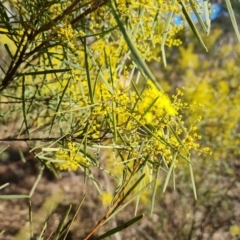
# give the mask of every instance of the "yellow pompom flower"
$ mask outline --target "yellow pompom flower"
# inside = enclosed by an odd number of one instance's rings
[[[80,166],[87,167],[91,166],[90,165],[86,158],[80,154],[79,153],[79,148],[77,144],[72,142],[68,142],[67,146],[69,147],[67,149],[63,148],[56,152],[55,156],[56,160],[60,160],[54,164],[60,170],[76,171],[79,167]]]
[[[104,191],[101,196],[101,200],[103,205],[105,206],[109,206],[111,204],[113,197],[113,195],[111,193]]]
[[[138,110],[140,114],[144,114],[146,112],[144,116],[144,120],[148,123],[146,124],[151,123],[155,120],[160,119],[165,115],[173,116],[176,115],[176,110],[173,104],[170,100],[166,94],[158,89],[151,81],[148,81],[147,84],[148,87],[146,88],[141,97],[142,99],[141,104],[138,105]]]
[[[230,228],[230,233],[232,237],[240,236],[240,227],[236,225],[232,225]]]

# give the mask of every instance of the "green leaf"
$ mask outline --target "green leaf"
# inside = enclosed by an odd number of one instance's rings
[[[173,157],[172,160],[168,173],[166,177],[165,182],[163,188],[163,194],[165,192],[169,182],[170,177],[172,173],[175,162],[178,152],[176,152]]]
[[[173,13],[175,11],[171,10],[173,11],[169,11],[166,21],[164,31],[162,38],[161,44],[161,48],[163,63],[166,68],[167,65],[165,53],[165,43],[169,30],[170,24],[172,19]],[[172,6],[176,5],[175,4],[175,0],[172,0]]]
[[[41,166],[41,168],[37,178],[34,183],[32,188],[29,194],[30,199],[31,198],[37,186],[40,181],[45,167],[43,166]]]
[[[10,49],[7,44],[4,44],[4,46],[11,59],[13,59],[13,56]]]
[[[61,232],[61,236],[65,231],[65,235],[63,239],[64,240],[67,238],[67,235],[71,227],[71,226],[75,219],[82,205],[84,200],[85,200],[86,194],[87,193],[85,193],[82,199],[77,207],[77,208],[73,217],[64,227]]]
[[[124,204],[120,206],[112,213],[111,214],[105,221],[103,224],[104,224],[117,214],[119,212],[132,202],[134,200],[144,191],[152,184],[156,181],[154,180],[148,184],[133,196],[126,202]]]
[[[28,123],[27,119],[28,120],[27,116],[26,107],[25,102],[26,104],[25,97],[25,77],[23,74],[22,79],[22,103],[23,119],[26,130],[27,135],[29,136],[29,130]]]
[[[10,183],[6,183],[0,186],[0,190],[8,186],[9,184]]]
[[[193,163],[189,162],[189,167],[190,173],[192,184],[194,195],[195,199],[197,200],[197,195],[195,183],[193,171],[192,166],[192,164]]]
[[[82,71],[86,71],[86,69],[77,64],[75,64],[65,59],[63,59],[62,62],[74,68]]]
[[[61,96],[60,97],[58,104],[55,111],[54,117],[52,119],[51,125],[50,127],[49,134],[51,134],[52,129],[55,122],[56,116],[57,118],[57,114],[58,112],[60,107],[63,100],[63,98],[68,88],[70,81],[71,83],[71,78],[69,78],[67,83],[64,88]]]
[[[109,92],[113,94],[114,90],[113,92],[113,89],[108,82],[104,75],[102,71],[102,67],[99,67],[98,63],[95,60],[93,55],[92,55],[90,50],[86,47],[87,53],[90,58],[91,61],[94,66],[99,73],[99,76],[106,86]]]
[[[128,46],[131,51],[135,61],[140,70],[144,73],[146,77],[153,81],[156,86],[160,89],[162,90],[162,88],[153,75],[143,59],[142,58],[135,47],[128,34],[124,26],[124,25],[120,19],[119,15],[117,12],[117,10],[115,4],[113,4],[113,1],[110,1],[110,7],[112,11],[114,17],[117,22],[118,25],[120,30],[121,31],[126,42]]]
[[[103,239],[112,235],[125,229],[134,224],[138,221],[143,218],[144,215],[142,214],[134,218],[123,224],[122,225],[110,230],[107,232],[96,238],[95,240],[98,240]]]
[[[87,76],[88,90],[89,95],[91,104],[95,103],[94,102],[93,98],[93,94],[91,82],[90,71],[89,72],[90,68],[88,61],[87,47],[87,43],[86,39],[83,40],[84,50],[85,64],[86,74]]]
[[[51,216],[51,211],[46,218],[46,220],[44,221],[42,229],[40,234],[39,235],[38,239],[44,239],[44,235],[46,230]]]
[[[24,76],[22,75],[26,76],[30,75],[34,76],[39,75],[51,74],[55,73],[66,72],[71,71],[71,69],[52,69],[50,70],[39,71],[29,72],[23,73],[19,73],[18,76]]]
[[[136,187],[144,178],[145,177],[145,173],[140,176],[140,177],[133,185],[126,193],[122,198],[121,201],[124,202],[124,201]]]
[[[72,207],[70,206],[72,205],[70,205],[66,212],[64,214],[59,224],[58,225],[55,235],[54,234],[53,240],[58,240],[60,237],[62,230],[64,227],[64,223],[66,220],[69,214]]]
[[[161,169],[160,164],[157,169],[157,171],[155,177],[155,181],[153,189],[153,192],[151,200],[151,206],[150,213],[152,216],[155,201],[157,189],[157,182],[158,184],[157,179]]]
[[[204,49],[208,52],[208,50],[201,37],[196,27],[187,11],[187,9],[183,1],[179,0],[181,1],[179,2],[182,7],[182,11],[188,23],[194,34],[197,38],[200,43]]]
[[[240,36],[238,28],[238,25],[236,21],[234,13],[232,7],[230,0],[225,0],[226,6],[228,10],[232,24],[236,35],[239,43],[240,43]]]
[[[203,5],[204,3],[204,12],[206,23],[207,36],[208,34],[209,36],[211,25],[210,14],[209,12],[208,1],[206,0],[204,0]]]
[[[198,21],[202,28],[205,33],[209,32],[208,31],[207,26],[206,28],[205,24],[202,19],[198,12],[198,11],[195,6],[196,3],[191,0],[190,0],[190,4],[193,11],[196,16]],[[209,17],[209,12],[208,15]]]
[[[9,199],[28,199],[29,197],[29,195],[0,195],[0,199],[6,199],[4,200]]]

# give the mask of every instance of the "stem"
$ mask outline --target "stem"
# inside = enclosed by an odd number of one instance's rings
[[[27,31],[25,30],[23,35],[16,52],[13,59],[12,60],[9,68],[4,78],[0,87],[0,92],[4,90],[10,83],[15,76],[17,70],[21,64],[25,53],[27,49],[28,43],[26,43],[23,47],[21,51],[20,50],[21,47],[27,34]],[[16,56],[18,56],[19,53],[19,57]],[[17,62],[16,60],[18,58]],[[15,62],[15,65],[14,64]]]
[[[130,182],[132,178],[137,172],[140,162],[141,161],[137,161],[135,165],[133,166],[133,170],[129,178],[125,183],[125,184],[122,188],[118,194],[118,196],[112,206],[110,206],[107,212],[104,216],[93,228],[89,233],[84,240],[88,240],[97,230],[101,225],[103,225],[106,220],[115,212],[117,208],[121,206],[126,198],[125,196],[124,198],[124,192],[126,188]]]

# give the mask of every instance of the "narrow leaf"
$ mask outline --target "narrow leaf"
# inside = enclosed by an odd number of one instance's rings
[[[102,235],[96,238],[95,240],[98,240],[103,239],[112,235],[125,229],[134,224],[138,221],[143,218],[144,215],[142,214],[134,218],[123,224],[122,225],[110,230]]]
[[[232,24],[236,35],[239,43],[240,43],[240,36],[238,28],[238,25],[236,21],[234,13],[232,7],[230,0],[225,0],[226,5],[229,13]]]
[[[63,239],[64,240],[68,237],[67,236],[72,224],[74,221],[82,205],[84,200],[85,200],[86,196],[86,193],[85,193],[77,208],[73,217],[67,225],[66,223],[66,227],[63,228],[62,232],[65,231],[66,231],[65,235]]]
[[[4,44],[4,46],[11,59],[13,59],[13,56],[10,49],[9,48],[7,44]]]
[[[198,11],[195,6],[196,2],[195,4],[192,0],[190,0],[190,4],[193,11],[196,17],[204,32],[207,33],[208,31],[206,26],[205,25],[205,24],[202,19],[198,12]]]
[[[176,156],[177,156],[177,152],[176,152],[173,157],[170,168],[169,169],[168,174],[167,174],[163,188],[163,194],[165,192],[169,182],[170,177],[172,173],[175,162]]]
[[[58,226],[54,237],[53,240],[55,240],[59,239],[61,232],[64,226],[63,225],[67,218],[69,214],[72,207],[70,206],[72,205],[70,205],[66,212],[64,214]]]
[[[128,46],[132,53],[137,65],[140,69],[145,75],[148,78],[153,81],[156,86],[160,89],[162,89],[162,88],[155,78],[146,64],[138,52],[130,38],[124,26],[124,25],[120,19],[119,15],[118,15],[116,7],[113,3],[113,1],[110,1],[110,6],[114,17],[117,22],[118,25],[120,30],[121,31],[126,42]]]
[[[134,200],[144,191],[152,184],[156,181],[154,179],[153,181],[146,185],[146,186],[133,196],[124,204],[118,207],[115,211],[116,212],[111,213],[111,214],[106,220],[103,224],[104,224],[117,214],[119,212],[132,202]]]
[[[209,35],[211,26],[210,14],[209,12],[208,1],[206,0],[204,0],[204,13],[206,22],[207,34],[208,35]]]
[[[29,195],[0,195],[0,199],[25,199],[29,198]]]
[[[23,73],[19,73],[18,76],[21,76],[26,75],[24,76],[33,75],[31,76],[40,75],[51,74],[55,73],[66,72],[71,71],[71,69],[54,69],[50,70],[38,71]]]
[[[164,66],[166,67],[167,65],[165,53],[165,43],[169,30],[170,24],[172,19],[173,13],[175,11],[171,10],[173,11],[169,11],[166,21],[165,26],[164,32],[162,37],[161,46],[162,57]],[[172,1],[172,6],[176,5],[175,4],[175,0]]]
[[[197,200],[197,195],[195,183],[193,171],[192,167],[192,163],[189,163],[189,167],[191,179],[193,190],[195,199]]]
[[[181,1],[179,2],[182,7],[182,11],[190,27],[200,43],[205,50],[208,51],[208,50],[201,37],[196,27],[187,11],[187,9],[183,1]]]

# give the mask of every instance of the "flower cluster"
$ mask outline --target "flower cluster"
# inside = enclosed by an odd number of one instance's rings
[[[240,144],[239,125],[240,120],[238,112],[240,111],[240,88],[238,82],[238,78],[240,71],[237,66],[240,61],[240,48],[238,44],[233,42],[223,44],[220,48],[216,43],[220,35],[226,33],[217,27],[212,33],[208,40],[210,55],[204,56],[204,53],[200,58],[198,53],[194,52],[198,46],[194,41],[184,47],[180,47],[179,55],[176,62],[169,65],[165,75],[168,76],[170,72],[174,71],[175,75],[171,82],[178,82],[183,79],[182,84],[186,87],[183,91],[185,101],[192,104],[196,101],[197,104],[186,112],[189,121],[195,121],[200,115],[204,119],[197,124],[199,134],[202,136],[199,142],[211,148],[212,154],[212,159],[216,160],[227,159],[228,162],[231,159],[236,159],[240,153],[239,148]]]
[[[181,157],[187,159],[191,149],[199,151],[199,146],[196,142],[199,138],[193,129],[189,130],[183,126],[180,111],[187,107],[178,100],[171,101],[167,95],[156,87],[150,80],[143,86],[135,86],[140,77],[140,72],[131,56],[126,42],[122,34],[116,26],[116,21],[110,6],[106,4],[100,5],[100,1],[82,1],[80,5],[70,8],[72,2],[67,1],[63,2],[52,3],[43,15],[44,20],[54,19],[54,24],[50,20],[50,25],[46,24],[41,29],[51,27],[51,31],[44,31],[37,36],[38,41],[33,44],[47,44],[46,39],[50,41],[48,51],[40,53],[37,68],[39,72],[48,72],[42,77],[26,77],[25,84],[30,85],[29,89],[41,85],[37,92],[42,97],[46,97],[51,100],[51,104],[44,110],[44,106],[38,107],[38,118],[33,125],[37,128],[41,125],[49,125],[48,118],[45,118],[46,112],[49,117],[55,119],[51,123],[52,127],[60,128],[62,133],[67,134],[72,133],[79,138],[83,138],[100,143],[103,138],[110,138],[112,146],[122,147],[124,151],[129,153],[128,158],[145,161],[152,166],[157,163],[163,162],[167,165],[171,163],[176,152]],[[121,20],[124,24],[128,35],[144,60],[159,60],[159,52],[155,49],[162,44],[164,34],[166,38],[164,42],[167,46],[178,46],[181,42],[174,37],[181,28],[170,24],[165,35],[166,27],[166,19],[170,11],[180,13],[178,2],[174,5],[161,0],[141,0],[136,2],[124,0],[118,0],[116,4],[117,11]],[[62,160],[55,165],[62,170],[76,170],[79,165],[87,162],[77,149],[83,146],[78,147],[75,143],[69,142],[67,148],[62,149],[56,153],[55,158]],[[65,130],[61,121],[67,123],[69,127]],[[80,16],[78,24],[74,24],[74,19]],[[68,68],[66,72],[61,70]],[[17,93],[21,96],[22,92]]]
[[[76,143],[70,142],[67,143],[67,148],[63,148],[56,152],[55,157],[56,160],[55,165],[59,170],[64,170],[75,171],[81,166],[85,167],[89,167],[90,165],[88,161],[84,156],[80,154],[79,150],[79,146]]]

